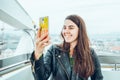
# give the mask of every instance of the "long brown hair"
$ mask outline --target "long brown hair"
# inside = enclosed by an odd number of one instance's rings
[[[77,41],[78,39],[77,43],[78,42],[75,48],[74,47],[74,52],[75,60],[74,69],[77,75],[78,73],[79,75],[79,76],[87,78],[91,75],[92,75],[94,71],[94,67],[92,57],[90,51],[89,43],[89,39],[87,35],[86,28],[85,24],[83,20],[80,16],[76,15],[71,15],[67,16],[65,20],[68,20],[66,19],[73,21],[78,27],[79,28],[78,33],[78,37]],[[65,42],[65,40],[63,41],[63,45],[62,47],[64,51],[69,51],[70,49],[70,44]],[[63,35],[61,34],[63,38],[64,39]]]

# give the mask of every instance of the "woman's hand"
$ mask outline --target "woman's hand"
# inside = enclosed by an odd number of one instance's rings
[[[41,36],[40,31],[39,29],[36,36],[35,49],[35,54],[34,55],[36,60],[38,60],[43,53],[44,48],[50,44],[50,38],[48,34],[49,33],[46,33],[42,35]]]

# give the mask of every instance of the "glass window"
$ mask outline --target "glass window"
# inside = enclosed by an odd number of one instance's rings
[[[34,48],[33,44],[34,42],[33,43],[34,39],[33,41],[34,32],[30,30],[23,30],[15,28],[14,27],[9,25],[4,22],[0,21],[0,70],[2,70],[2,68],[10,67],[10,66],[21,63],[22,62],[28,61],[29,59],[29,57],[32,52]],[[28,47],[29,45],[29,49]]]

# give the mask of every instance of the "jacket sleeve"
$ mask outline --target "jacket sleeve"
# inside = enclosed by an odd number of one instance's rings
[[[101,70],[101,66],[97,55],[95,51],[93,50],[95,49],[91,49],[93,59],[94,65],[95,66],[94,73],[91,77],[91,80],[103,80],[103,76]]]
[[[33,73],[35,80],[47,80],[49,77],[51,73],[52,64],[51,66],[52,62],[52,56],[51,51],[52,53],[52,48],[51,48],[46,52],[48,53],[46,53],[39,58],[40,59],[35,61],[34,55],[34,51],[32,54],[30,59],[32,66],[33,71],[32,69]]]

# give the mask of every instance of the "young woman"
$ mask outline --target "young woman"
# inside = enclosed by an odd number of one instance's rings
[[[85,24],[83,20],[80,16],[76,15],[71,15],[67,16],[64,22],[63,28],[61,34],[63,38],[63,43],[59,45],[54,45],[49,48],[51,49],[48,49],[46,54],[42,54],[44,47],[50,44],[49,40],[50,40],[48,33],[47,33],[41,36],[40,37],[40,33],[38,30],[36,42],[36,46],[35,50],[31,56],[31,61],[33,68],[34,76],[36,79],[37,80],[47,80],[52,73],[52,77],[51,80],[88,80],[88,78],[91,78],[91,80],[103,80],[103,77],[101,71],[101,67],[97,56],[95,52],[89,45],[89,40],[86,32],[86,28]]]

